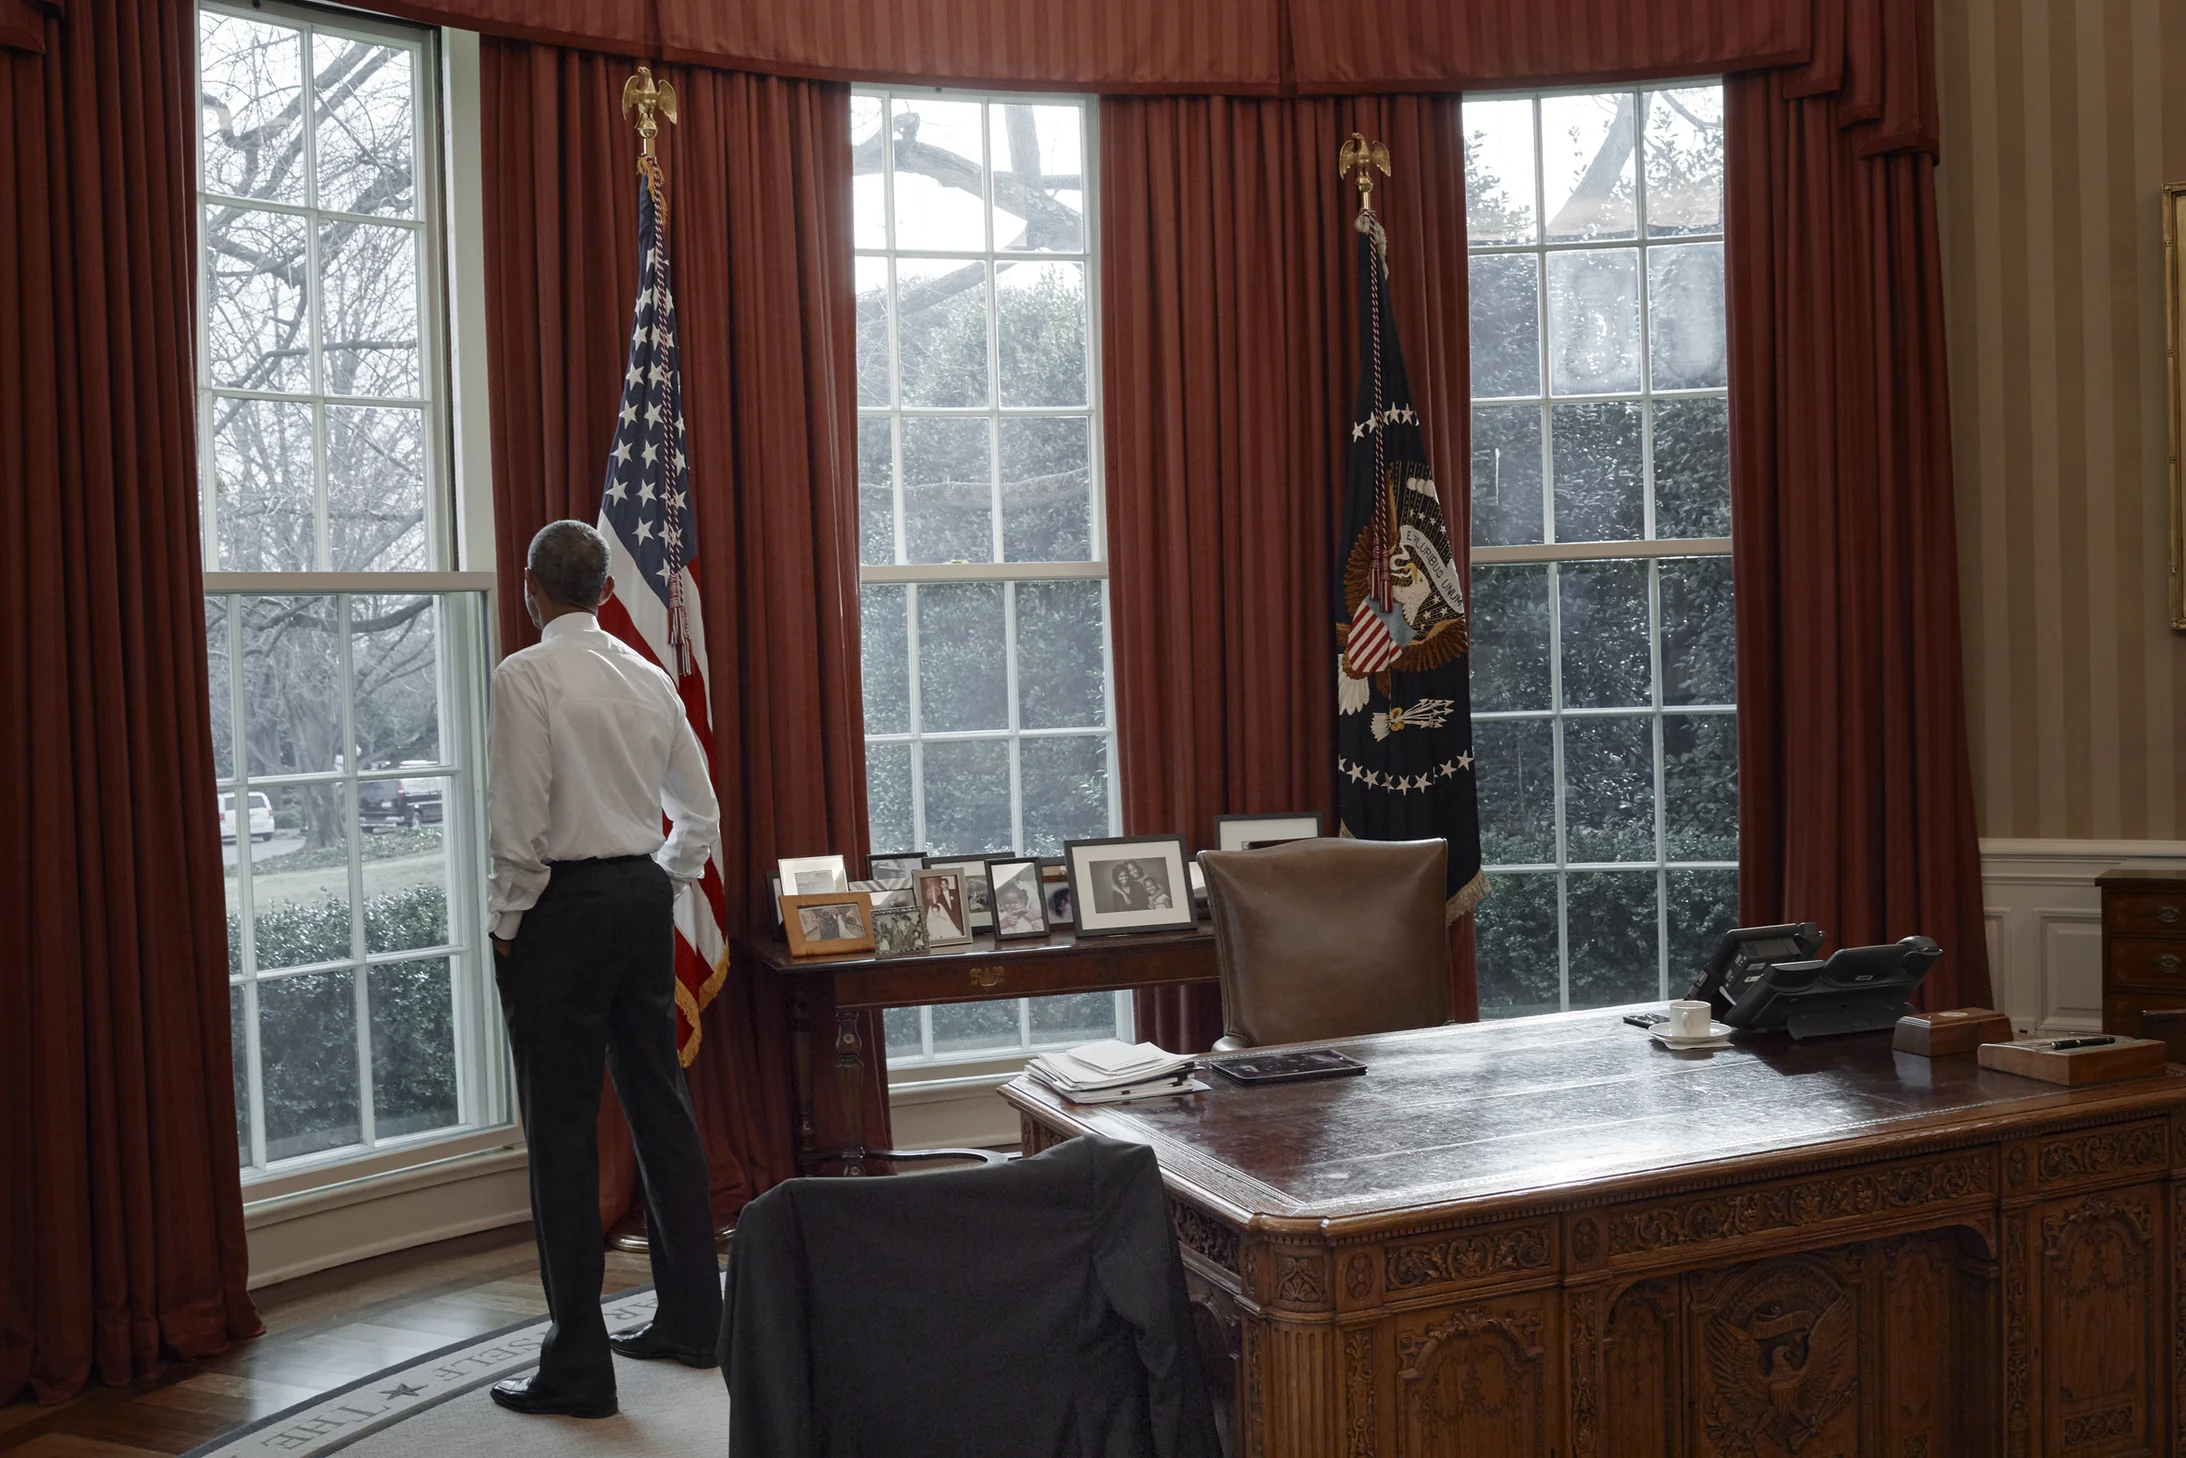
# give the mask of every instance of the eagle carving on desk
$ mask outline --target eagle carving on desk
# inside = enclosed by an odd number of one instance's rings
[[[1705,1328],[1705,1347],[1714,1390],[1705,1422],[1718,1451],[1751,1455],[1759,1451],[1799,1452],[1853,1396],[1857,1385],[1842,1372],[1852,1345],[1851,1302],[1817,1282],[1784,1282],[1779,1276],[1746,1300],[1732,1300]]]

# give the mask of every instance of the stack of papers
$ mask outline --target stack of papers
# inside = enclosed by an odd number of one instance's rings
[[[1151,1043],[1127,1044],[1115,1038],[1059,1052],[1036,1056],[1027,1063],[1026,1073],[1074,1103],[1109,1103],[1141,1098],[1185,1093],[1206,1088],[1191,1077],[1194,1055],[1170,1053]]]

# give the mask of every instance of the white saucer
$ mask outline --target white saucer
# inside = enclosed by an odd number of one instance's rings
[[[1712,1021],[1707,1035],[1703,1037],[1676,1037],[1667,1033],[1667,1024],[1649,1028],[1649,1035],[1664,1046],[1674,1049],[1688,1049],[1706,1047],[1729,1046],[1728,1035],[1732,1030],[1728,1025]]]

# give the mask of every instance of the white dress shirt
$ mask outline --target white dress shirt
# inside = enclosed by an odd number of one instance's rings
[[[513,653],[496,668],[492,681],[489,797],[492,935],[509,940],[548,885],[553,862],[650,854],[679,885],[700,876],[718,835],[720,812],[704,756],[669,676],[599,626],[591,613],[572,612],[549,621],[538,644]],[[664,811],[674,828],[663,834]]]

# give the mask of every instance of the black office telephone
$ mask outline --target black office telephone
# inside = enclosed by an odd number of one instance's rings
[[[1715,1018],[1721,1021],[1741,995],[1777,964],[1810,959],[1821,946],[1825,936],[1817,924],[1803,923],[1733,929],[1725,934],[1704,970],[1685,995],[1688,999],[1709,1001]]]

